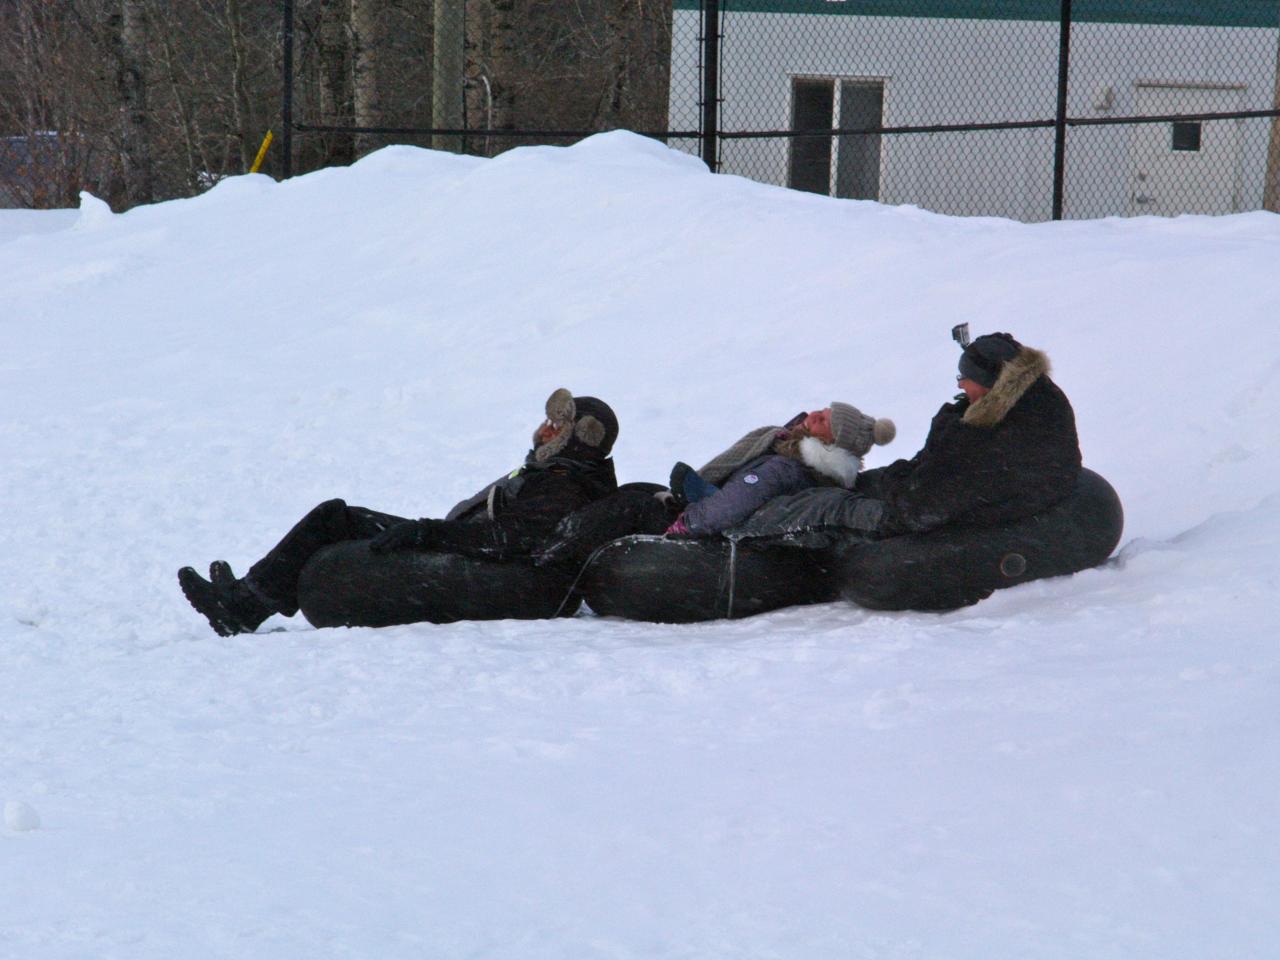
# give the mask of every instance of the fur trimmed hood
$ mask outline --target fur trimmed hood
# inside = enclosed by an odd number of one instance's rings
[[[1042,376],[1050,372],[1050,364],[1046,353],[1023,345],[1016,355],[1003,363],[996,380],[990,391],[967,408],[962,417],[963,422],[970,426],[992,429],[999,424],[1033,384]]]
[[[844,488],[848,489],[852,488],[862,464],[861,459],[852,453],[833,444],[826,444],[814,437],[806,437],[800,441],[799,448],[802,462],[816,472]]]

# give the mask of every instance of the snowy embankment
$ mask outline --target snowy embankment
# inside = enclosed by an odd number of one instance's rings
[[[812,197],[707,173],[695,160],[621,133],[566,149],[516,150],[491,162],[390,147],[353,166],[283,182],[238,177],[197,198],[113,215],[90,197],[79,212],[0,212],[0,357],[7,411],[0,433],[7,521],[0,530],[0,857],[0,956],[707,958],[1270,957],[1280,928],[1280,764],[1276,622],[1280,609],[1280,327],[1280,216],[1021,224]],[[662,479],[675,459],[701,461],[747,429],[838,398],[897,421],[900,436],[871,465],[918,450],[933,412],[954,390],[950,325],[963,320],[1045,349],[1076,408],[1086,463],[1114,483],[1127,508],[1120,555],[1099,571],[1019,587],[952,615],[877,615],[836,603],[724,624],[672,628],[599,619],[320,631],[277,617],[259,635],[219,640],[182,600],[173,571],[222,556],[243,569],[314,503],[333,496],[407,515],[434,515],[520,460],[546,395],[557,385],[606,398],[620,414],[619,479]]]

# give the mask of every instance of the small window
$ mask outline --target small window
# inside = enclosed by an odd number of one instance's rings
[[[1172,151],[1199,151],[1201,147],[1201,122],[1173,122],[1171,147]]]

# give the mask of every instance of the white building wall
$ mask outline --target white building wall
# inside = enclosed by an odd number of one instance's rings
[[[1051,119],[1055,113],[1059,32],[1057,23],[1040,22],[733,13],[727,20],[722,50],[722,130],[786,130],[790,125],[791,77],[816,76],[884,79],[885,126]],[[1240,85],[1245,88],[1244,109],[1269,106],[1275,78],[1277,31],[1265,29],[1076,23],[1073,30],[1068,116],[1094,117],[1135,113],[1139,82]],[[886,136],[882,138],[881,202],[914,204],[948,214],[1003,216],[1028,221],[1046,220],[1051,215],[1053,130],[1047,129]],[[1065,216],[1090,217],[1127,214],[1133,189],[1132,126],[1068,129]],[[722,170],[777,184],[787,183],[788,139],[722,141]],[[1266,121],[1221,121],[1241,124],[1240,209],[1260,207],[1269,127]],[[671,128],[697,128],[697,83],[677,83],[673,72]],[[677,45],[697,45],[698,13],[677,10],[673,23]],[[1110,108],[1096,107],[1105,88],[1113,90]]]
[[[1239,109],[1266,109],[1271,106],[1275,83],[1278,31],[1273,29],[1100,24],[1076,24],[1072,39],[1072,69],[1068,116],[1091,117],[1139,115],[1137,100],[1139,83],[1197,86],[1207,85],[1240,86]],[[1137,129],[1132,126],[1075,128],[1068,131],[1065,215],[1080,218],[1127,214],[1135,183],[1131,148]],[[1239,164],[1233,175],[1239,184],[1238,210],[1260,209],[1266,173],[1266,158],[1270,124],[1267,120],[1217,121],[1236,126],[1241,134]],[[1115,103],[1109,111],[1096,107],[1098,90],[1109,85],[1115,92]]]

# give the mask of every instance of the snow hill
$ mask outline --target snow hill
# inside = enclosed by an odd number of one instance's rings
[[[697,160],[623,132],[564,148],[518,149],[488,161],[402,147],[280,184],[258,175],[227,180],[202,196],[114,214],[90,196],[77,211],[0,211],[0,477],[7,517],[0,527],[0,956],[19,958],[788,958],[1274,958],[1280,925],[1280,664],[1275,631],[1280,614],[1280,217],[1269,214],[1026,225],[809,196],[707,172]],[[701,461],[749,428],[837,399],[898,422],[898,441],[868,459],[873,466],[918,450],[934,410],[954,393],[954,322],[1044,348],[1076,409],[1086,464],[1111,480],[1127,506],[1123,546],[1104,569],[1009,590],[955,614],[886,616],[835,603],[723,624],[669,627],[595,619],[321,631],[277,617],[258,635],[220,640],[183,601],[174,571],[224,557],[242,570],[315,503],[334,496],[405,515],[434,515],[520,461],[547,394],[558,385],[607,398],[622,420],[616,456],[620,480],[662,480],[675,459]]]

